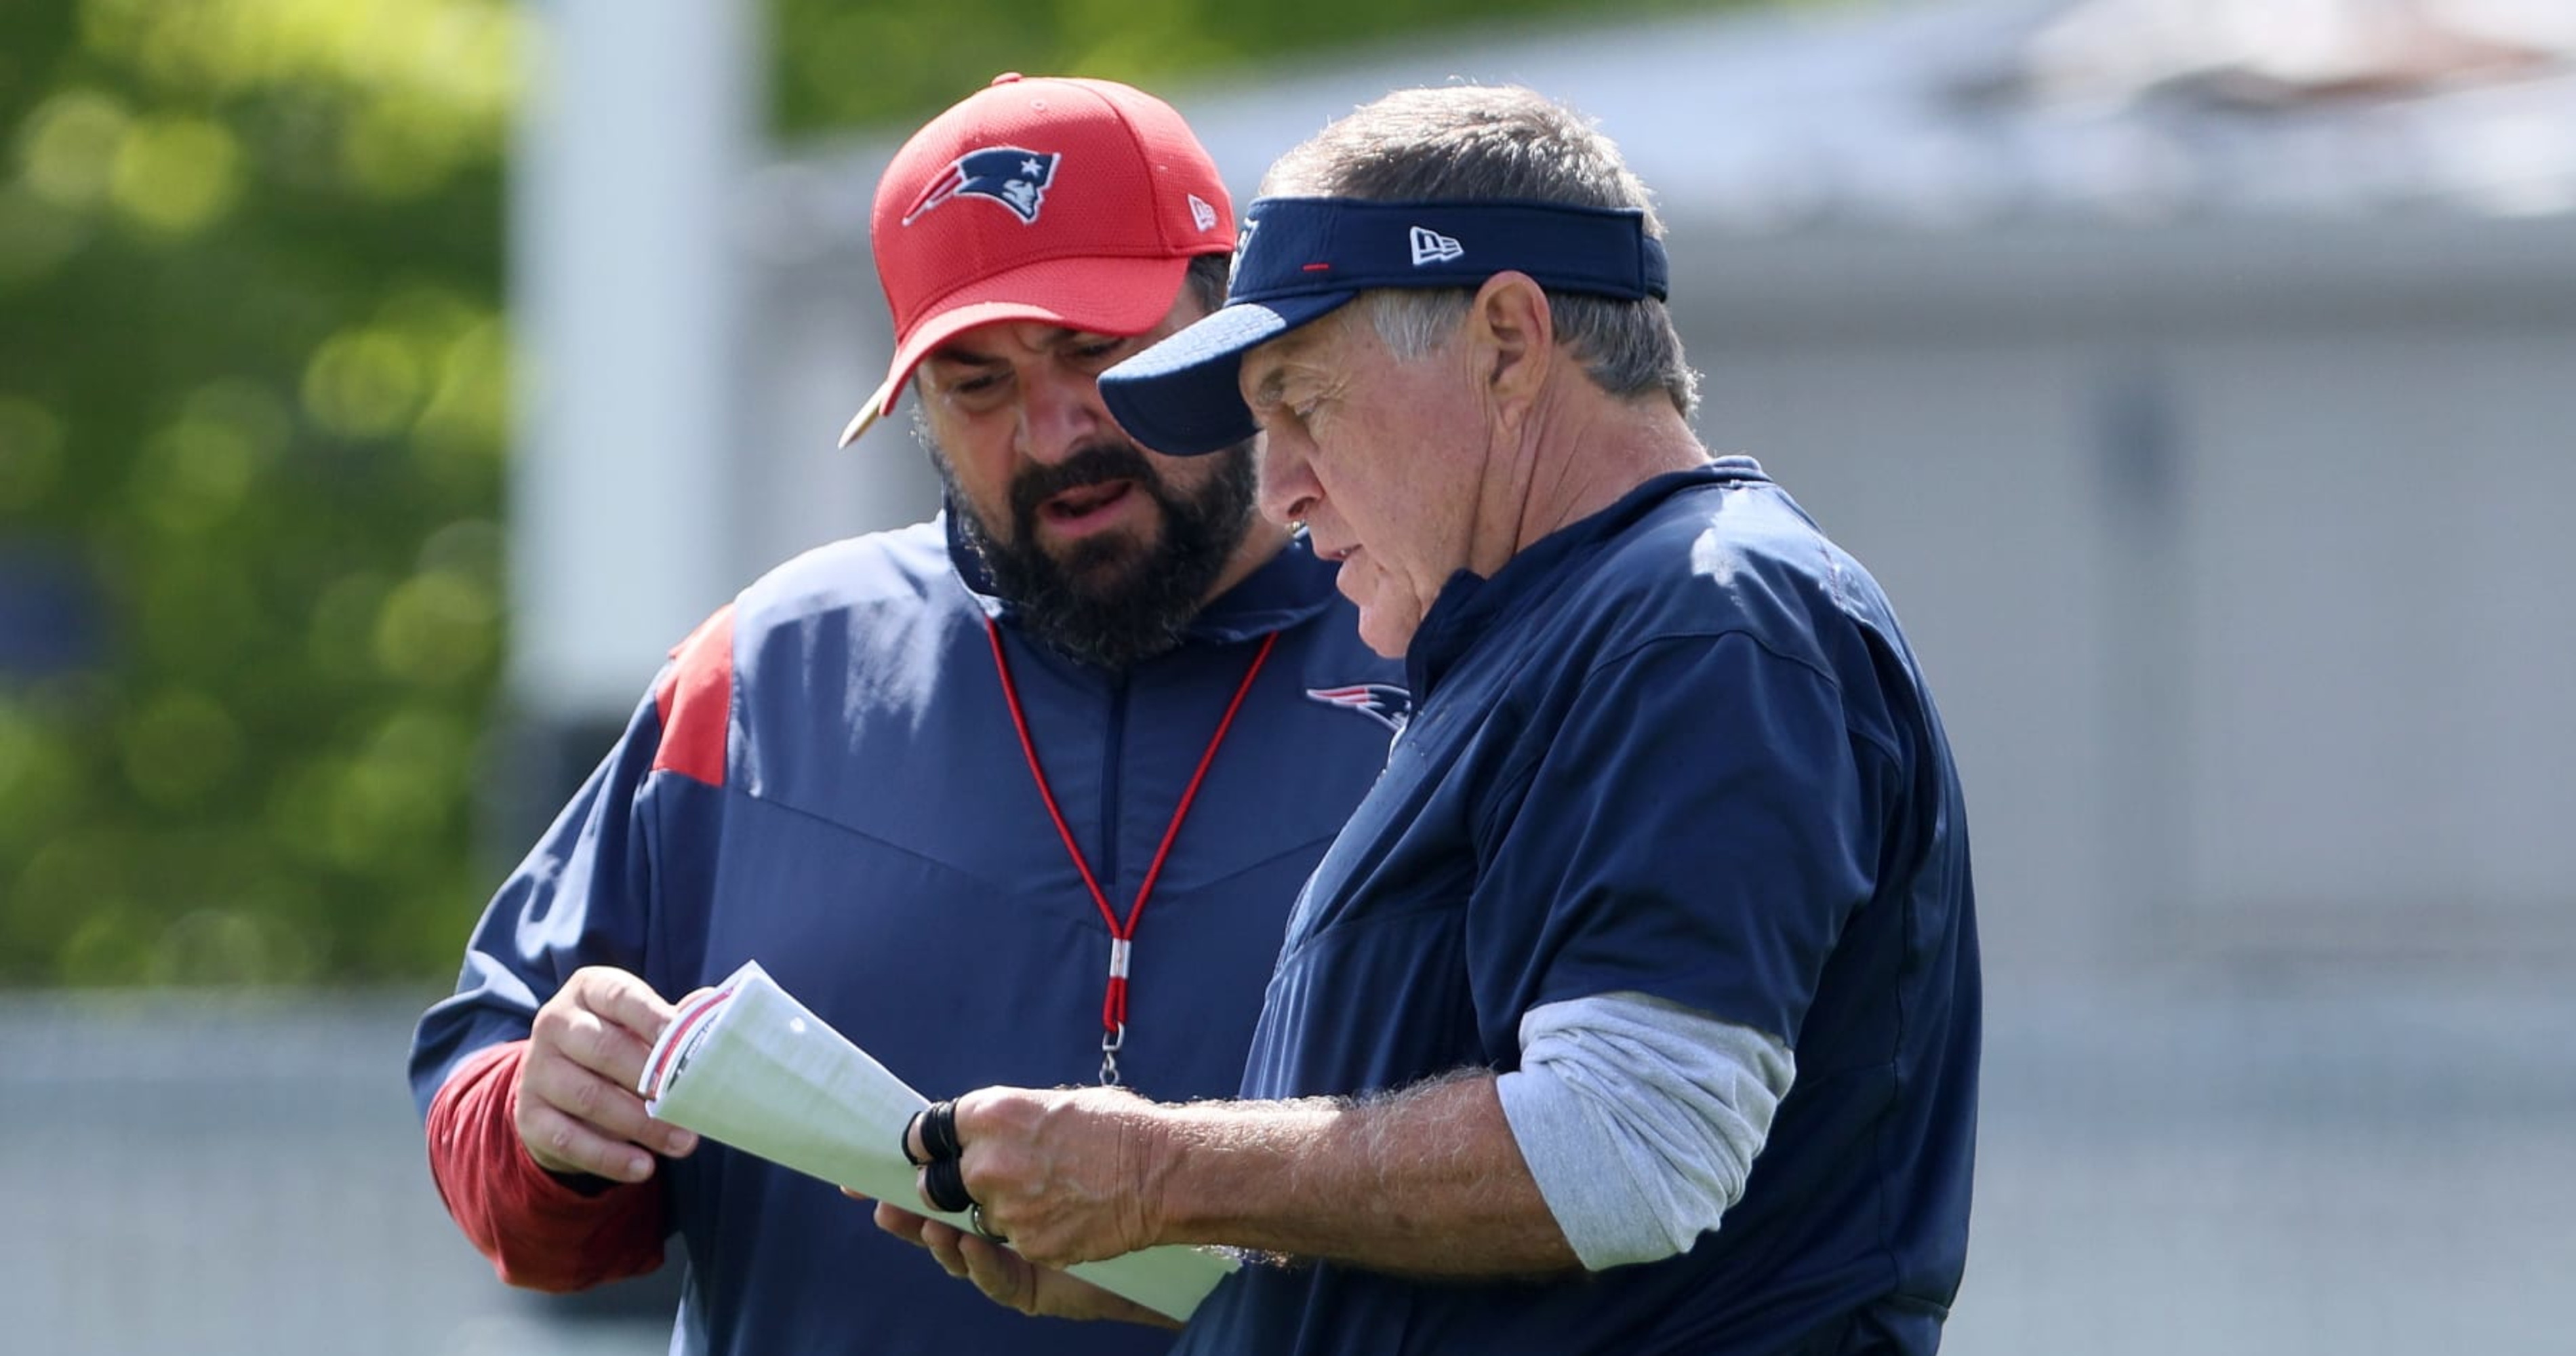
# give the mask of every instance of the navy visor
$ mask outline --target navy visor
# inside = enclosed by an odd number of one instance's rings
[[[1245,210],[1228,305],[1103,372],[1099,386],[1108,409],[1127,431],[1150,449],[1169,454],[1198,456],[1251,438],[1257,427],[1239,392],[1238,374],[1242,353],[1336,310],[1365,290],[1381,288],[1474,288],[1498,272],[1520,271],[1550,290],[1632,299],[1667,297],[1668,263],[1662,244],[1646,235],[1644,212],[1511,200],[1411,202],[1285,197],[1257,199]]]

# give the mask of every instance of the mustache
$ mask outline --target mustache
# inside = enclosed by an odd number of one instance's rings
[[[1038,509],[1045,501],[1067,490],[1115,480],[1132,480],[1158,500],[1165,496],[1161,477],[1135,444],[1117,439],[1105,439],[1082,448],[1054,465],[1034,467],[1016,475],[1009,491],[1014,521],[1025,527],[1034,522]]]

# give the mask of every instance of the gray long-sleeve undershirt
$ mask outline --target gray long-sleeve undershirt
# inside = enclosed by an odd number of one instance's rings
[[[1521,1068],[1497,1078],[1497,1091],[1513,1135],[1551,1212],[1578,1258],[1588,1270],[1662,1259],[1686,1251],[1740,1197],[1750,1165],[1765,1141],[1775,1110],[1794,1080],[1794,1055],[1775,1037],[1643,993],[1619,992],[1542,1005],[1525,1014],[1520,1022]]]

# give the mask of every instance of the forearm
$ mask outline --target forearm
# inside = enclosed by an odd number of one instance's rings
[[[1478,1069],[1363,1101],[1318,1098],[1281,1102],[1191,1104],[1158,1109],[1159,1150],[1149,1171],[1148,1198],[1158,1206],[1161,1241],[1229,1245],[1415,1275],[1456,1277],[1553,1274],[1580,1266],[1523,1159],[1489,1073]]]

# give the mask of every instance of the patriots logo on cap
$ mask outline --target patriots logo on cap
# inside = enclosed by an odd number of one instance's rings
[[[904,226],[955,197],[983,197],[1009,208],[1025,225],[1036,222],[1060,158],[1058,153],[1042,153],[1005,145],[975,150],[956,159],[945,174],[928,186],[900,221]]]
[[[1401,733],[1412,712],[1412,699],[1408,689],[1395,685],[1370,683],[1306,690],[1305,696],[1324,704],[1353,711],[1377,721],[1392,731]]]

